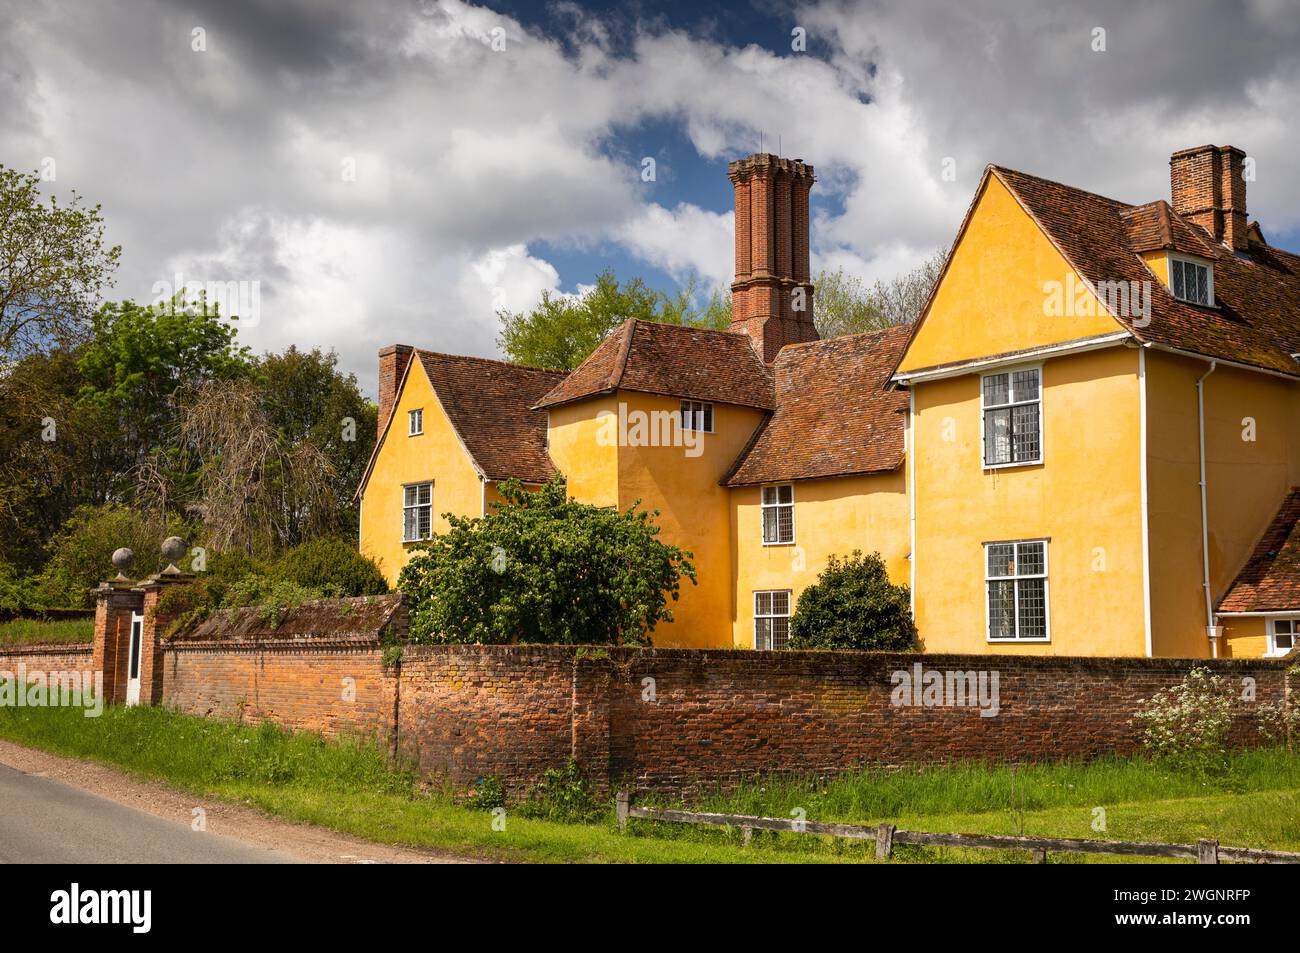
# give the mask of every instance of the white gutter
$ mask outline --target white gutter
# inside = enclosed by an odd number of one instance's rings
[[[1204,382],[1217,368],[1217,361],[1211,358],[1209,369],[1196,382],[1198,409],[1199,450],[1200,460],[1200,492],[1203,558],[1203,582],[1206,616],[1206,630],[1211,646],[1211,656],[1215,658],[1219,656],[1218,640],[1221,634],[1221,628],[1217,626],[1213,610],[1210,572],[1207,493],[1207,479],[1204,399]]]
[[[1127,330],[1094,337],[1028,349],[995,357],[974,359],[942,367],[897,373],[891,379],[892,383],[905,385],[918,381],[936,380],[965,375],[977,370],[984,370],[1023,363],[1030,360],[1067,354],[1082,353],[1124,343],[1133,337]]]
[[[1145,649],[1147,657],[1153,657],[1153,643],[1151,601],[1151,578],[1148,479],[1148,415],[1145,347],[1138,348],[1139,360],[1140,457],[1140,488],[1141,548],[1142,552]]]
[[[910,543],[909,563],[910,579],[910,610],[914,623],[916,615],[916,448],[916,424],[915,389],[909,389],[909,412],[907,436],[908,464]]]

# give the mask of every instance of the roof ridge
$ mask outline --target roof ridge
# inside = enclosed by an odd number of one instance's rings
[[[473,361],[518,369],[565,376],[571,372],[537,367],[517,362],[504,360],[497,358],[489,358],[473,355],[454,354],[423,348],[414,348],[415,353],[436,357]]]
[[[1084,189],[1041,176],[1008,167],[990,163],[989,168],[999,172],[1006,172],[1052,185],[1078,194],[1090,196],[1120,207],[1124,210],[1135,209],[1143,206],[1129,203],[1099,193]]]

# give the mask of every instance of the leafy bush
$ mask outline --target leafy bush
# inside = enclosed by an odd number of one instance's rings
[[[832,555],[817,582],[802,592],[790,624],[789,648],[805,649],[903,650],[913,646],[917,633],[910,611],[908,588],[890,582],[883,559],[877,552],[864,558],[858,550],[848,560],[841,560]]]
[[[420,546],[400,575],[399,587],[410,599],[410,637],[413,642],[499,643],[643,644],[658,622],[672,619],[668,601],[678,599],[680,577],[696,578],[689,553],[657,540],[659,530],[647,512],[609,510],[569,500],[563,483],[557,480],[530,494],[515,480],[500,487],[505,500],[486,516],[469,519],[446,514],[451,530]]]
[[[548,768],[538,782],[530,789],[526,801],[518,810],[524,816],[562,822],[586,823],[595,820],[604,812],[604,808],[596,798],[585,775],[575,761],[571,759],[563,768]]]
[[[374,561],[360,554],[354,546],[341,538],[327,537],[309,541],[287,550],[275,564],[275,575],[304,587],[321,591],[331,596],[346,597],[383,594],[389,591],[387,581]]]
[[[25,613],[36,607],[38,603],[34,584],[32,579],[21,576],[15,566],[0,558],[0,618]]]
[[[116,573],[111,562],[112,552],[121,547],[133,549],[136,562],[127,572],[134,577],[141,578],[165,568],[167,562],[160,552],[160,544],[166,536],[177,535],[188,538],[186,524],[174,517],[164,522],[134,509],[116,504],[78,507],[50,543],[51,557],[38,580],[38,597],[43,605],[51,607],[93,607],[90,590]]]
[[[1153,756],[1178,768],[1200,773],[1210,773],[1221,769],[1228,763],[1227,738],[1231,723],[1231,708],[1234,696],[1233,688],[1227,680],[1201,667],[1194,667],[1179,684],[1160,691],[1141,707],[1133,720],[1143,728],[1143,744]]]
[[[494,776],[480,777],[470,789],[468,799],[465,803],[469,806],[482,810],[489,811],[499,807],[504,807],[505,801],[504,789],[500,781]]]

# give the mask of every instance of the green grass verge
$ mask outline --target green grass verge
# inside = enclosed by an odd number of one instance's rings
[[[182,715],[162,709],[109,707],[100,718],[86,718],[76,709],[0,709],[0,737],[41,749],[101,761],[205,797],[235,800],[296,821],[310,822],[372,840],[491,859],[564,862],[763,863],[871,862],[870,845],[814,836],[756,832],[751,848],[740,845],[741,831],[635,821],[626,835],[617,831],[610,807],[592,824],[565,823],[522,816],[515,806],[507,810],[505,831],[494,830],[492,814],[456,803],[447,790],[430,790],[408,771],[390,770],[379,747],[355,740],[327,741],[309,733],[289,734],[269,725],[252,727]],[[705,797],[694,802],[702,809],[785,817],[802,807],[808,818],[869,824],[887,820],[907,829],[1186,842],[1213,836],[1226,845],[1300,850],[1300,756],[1277,749],[1239,753],[1221,778],[1194,778],[1170,772],[1139,759],[1013,768],[969,764],[924,770],[870,771],[827,782],[783,781]],[[896,861],[1027,862],[1024,853],[901,848]],[[1106,858],[1060,856],[1059,862],[1104,862]],[[1098,807],[1105,809],[1105,832],[1094,830]]]
[[[15,618],[0,623],[0,648],[17,645],[47,643],[92,643],[94,634],[94,618],[63,619]]]

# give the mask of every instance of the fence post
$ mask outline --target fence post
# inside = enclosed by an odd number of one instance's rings
[[[1219,847],[1217,840],[1203,839],[1198,841],[1197,847],[1198,859],[1198,863],[1203,864],[1219,864],[1219,859],[1218,853]]]
[[[892,858],[893,838],[896,826],[891,824],[880,824],[876,830],[876,839],[875,856],[878,861]]]
[[[630,792],[626,789],[621,789],[617,792],[616,799],[616,814],[618,827],[621,831],[626,829],[628,818],[630,802]]]
[[[1034,864],[1047,864],[1047,851],[1043,849],[1034,849],[1032,852]]]

